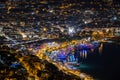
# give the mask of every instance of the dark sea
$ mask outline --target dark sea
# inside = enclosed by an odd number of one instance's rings
[[[80,69],[81,71],[86,73],[93,77],[94,78],[96,79],[94,80],[120,80],[120,64],[119,66],[120,62],[120,44],[114,43],[103,43],[103,48],[101,53],[100,54],[98,48],[96,48],[94,53],[90,54],[88,54],[88,57],[84,60],[82,61],[80,65]]]

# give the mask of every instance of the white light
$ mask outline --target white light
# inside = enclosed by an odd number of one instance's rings
[[[24,38],[28,37],[24,34],[22,34],[22,37]]]
[[[86,24],[87,24],[87,21],[83,22]]]
[[[49,10],[50,13],[54,12],[52,11],[54,10]]]
[[[61,32],[64,32],[64,30],[65,29],[61,28]]]
[[[91,39],[91,37],[88,37],[88,41],[92,40]]]
[[[36,13],[34,12],[31,13],[32,15]]]
[[[116,15],[114,18],[113,16],[113,20],[117,20],[117,19]]]
[[[69,33],[72,33],[73,31],[73,29],[69,29]]]
[[[74,28],[69,27],[69,33],[74,33]]]

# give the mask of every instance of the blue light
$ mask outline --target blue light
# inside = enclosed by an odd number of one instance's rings
[[[21,66],[20,65],[20,63],[14,63],[10,66],[13,67]]]

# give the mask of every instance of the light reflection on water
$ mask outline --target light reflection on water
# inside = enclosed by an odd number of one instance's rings
[[[112,44],[114,43],[101,43],[99,46],[99,43],[95,43],[94,46],[95,47],[90,50],[92,51],[84,49],[79,51],[80,55],[79,60],[80,58],[80,65],[76,67],[79,69],[83,72],[87,73],[96,78],[99,80],[98,78],[100,78],[100,80],[107,76],[108,77],[105,73],[105,69],[107,69],[106,71],[106,73],[108,69],[107,68],[108,67],[106,67],[109,62],[106,61],[112,61],[113,58],[113,55],[112,57],[110,60],[109,58],[109,54],[110,56],[114,54],[112,53],[117,52],[112,48],[117,48]],[[64,62],[64,61],[59,60],[57,61],[57,57],[55,57],[54,56],[54,55],[52,55],[53,57],[52,56],[53,61],[59,62],[60,61],[63,63],[65,63],[69,61],[69,60]],[[67,51],[64,49],[62,50],[67,52],[64,53],[68,52],[67,53],[69,52],[69,50]],[[48,51],[47,55],[50,57],[48,53],[49,53]],[[74,52],[76,50],[73,50],[73,54]],[[59,52],[60,51],[56,52],[59,53]],[[116,57],[115,55],[114,59]],[[53,58],[54,57],[55,58],[53,60]],[[74,59],[73,62],[75,62]],[[114,62],[110,63],[112,64]],[[109,70],[108,72],[110,73]],[[112,46],[114,47],[111,47]]]
[[[79,69],[84,72],[89,74],[98,80],[114,80],[118,79],[118,75],[119,77],[118,72],[119,74],[118,70],[120,66],[117,65],[119,64],[118,60],[120,56],[120,45],[116,43],[103,43],[99,46],[101,47],[96,48],[96,49],[93,55],[87,55],[89,56],[85,59],[84,59],[82,63],[80,64]]]

